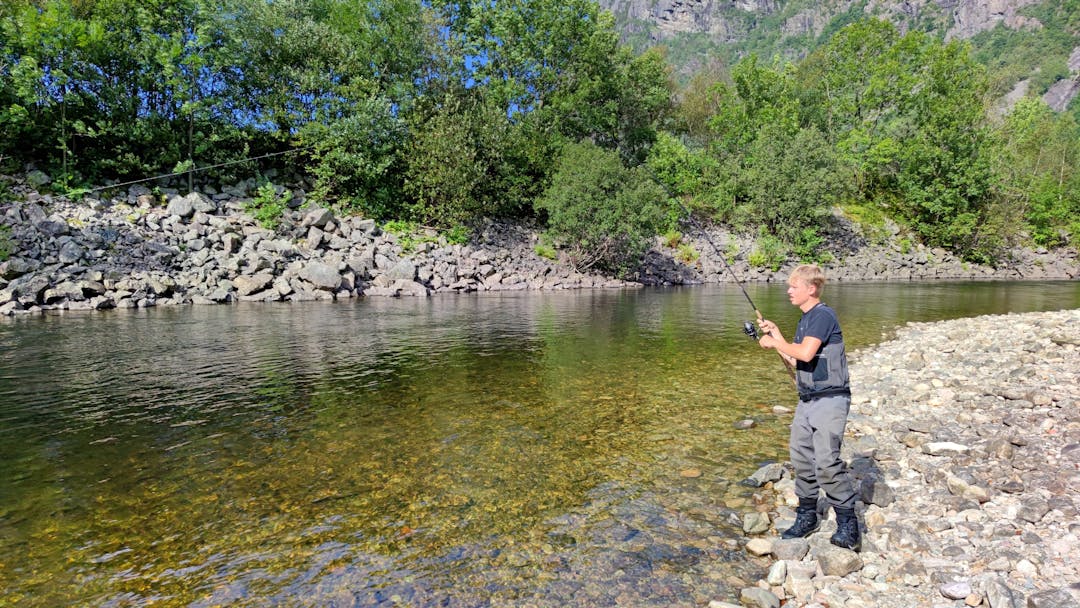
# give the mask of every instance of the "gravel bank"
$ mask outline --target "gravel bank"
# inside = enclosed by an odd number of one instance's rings
[[[767,513],[746,514],[747,527],[767,515],[772,526],[764,535],[751,537],[745,548],[769,566],[768,576],[741,595],[744,606],[908,608],[915,606],[988,606],[992,608],[1062,608],[1080,605],[1080,310],[977,317],[936,323],[912,323],[898,330],[895,339],[852,355],[853,405],[843,451],[858,481],[864,541],[861,554],[831,546],[827,540],[836,527],[832,517],[809,539],[779,540],[778,532],[792,523],[796,501],[787,464],[764,467],[752,479],[775,490],[776,500]],[[712,608],[730,606],[715,601]]]

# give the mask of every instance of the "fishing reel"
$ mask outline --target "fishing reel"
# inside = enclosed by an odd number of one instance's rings
[[[744,321],[743,332],[750,338],[756,341],[759,340],[760,336],[758,329],[751,321]]]

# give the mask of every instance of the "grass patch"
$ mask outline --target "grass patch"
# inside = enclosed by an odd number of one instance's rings
[[[556,260],[558,256],[552,237],[546,233],[540,234],[540,242],[534,246],[534,252],[540,257],[551,260]]]
[[[682,240],[682,236],[681,232],[674,230],[668,230],[662,237],[663,243],[666,247],[674,249],[679,246]]]
[[[688,243],[684,243],[679,245],[675,256],[677,260],[685,264],[693,264],[699,259],[700,255],[693,246]]]

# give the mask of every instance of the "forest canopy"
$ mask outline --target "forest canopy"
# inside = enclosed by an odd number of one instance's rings
[[[994,78],[964,42],[947,42],[916,30],[903,35],[885,21],[862,20],[843,27],[805,58],[792,62],[749,55],[730,67],[712,65],[681,85],[674,83],[663,47],[637,53],[621,42],[612,17],[589,0],[426,1],[414,0],[0,0],[0,174],[36,168],[49,172],[58,191],[199,169],[201,179],[236,180],[273,168],[307,182],[309,199],[345,212],[451,228],[484,217],[536,218],[579,243],[611,243],[610,222],[589,222],[589,217],[625,217],[636,232],[614,239],[639,252],[641,233],[671,228],[684,207],[765,239],[785,254],[812,260],[834,209],[869,224],[891,218],[924,243],[953,250],[971,260],[992,261],[1007,244],[1064,245],[1080,236],[1080,129],[1072,115],[1055,113],[1036,97],[1025,98],[1003,117],[992,113]],[[627,250],[595,263],[625,269]]]

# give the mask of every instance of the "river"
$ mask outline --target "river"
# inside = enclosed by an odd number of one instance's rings
[[[54,315],[0,321],[0,605],[41,606],[251,605],[385,606],[697,606],[714,599],[736,600],[739,586],[763,574],[742,550],[740,516],[768,496],[738,483],[763,463],[786,458],[786,415],[772,413],[775,405],[793,406],[794,396],[777,355],[757,347],[740,330],[753,313],[738,288],[730,285],[664,289],[570,291],[273,305],[208,306]],[[1080,282],[842,283],[827,286],[824,299],[838,311],[850,350],[872,345],[900,324],[986,314],[1080,307]],[[758,307],[790,332],[798,316],[778,284],[746,287]],[[745,418],[757,422],[751,430],[734,429]]]

